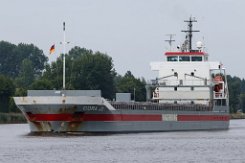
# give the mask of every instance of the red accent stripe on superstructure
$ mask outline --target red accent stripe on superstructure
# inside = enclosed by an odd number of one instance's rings
[[[178,121],[229,121],[230,117],[227,115],[219,116],[221,115],[178,115],[177,118]]]
[[[28,116],[29,121],[65,121],[70,122],[91,121],[164,121],[161,114],[147,114],[149,115],[141,114],[85,114],[81,113],[71,114],[66,113],[60,114],[37,114],[27,113],[27,118]],[[229,121],[229,116],[227,115],[177,115],[177,121]]]
[[[165,54],[166,56],[179,55],[205,55],[205,53],[203,52],[166,52]]]

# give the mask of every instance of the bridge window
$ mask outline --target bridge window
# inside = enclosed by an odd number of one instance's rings
[[[178,56],[168,56],[167,59],[167,61],[173,62],[178,61]]]
[[[191,61],[198,61],[196,62],[201,61],[202,61],[202,56],[192,56]]]
[[[179,56],[179,61],[181,62],[190,61],[190,56]]]

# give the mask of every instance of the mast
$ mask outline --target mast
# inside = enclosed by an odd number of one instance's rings
[[[176,35],[174,34],[167,34],[168,37],[169,35],[169,39],[168,40],[164,40],[169,43],[170,49],[171,52],[172,50],[172,42],[176,41],[172,38]]]
[[[63,90],[67,89],[65,87],[65,61],[66,47],[67,41],[66,43],[65,30],[65,22],[63,22],[63,43],[62,41],[63,47]]]
[[[192,23],[194,22],[198,22],[195,20],[195,18],[190,17],[189,20],[187,20],[183,21],[188,23],[188,28],[189,29],[180,31],[183,32],[187,33],[186,38],[187,36],[188,46],[188,51],[190,52],[192,49],[192,32],[201,32],[198,30],[192,30],[192,25],[193,27]]]

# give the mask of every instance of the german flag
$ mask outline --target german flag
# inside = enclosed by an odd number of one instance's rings
[[[52,45],[50,48],[50,54],[54,53],[55,51],[55,45]]]

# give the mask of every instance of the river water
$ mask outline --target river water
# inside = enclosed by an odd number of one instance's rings
[[[245,120],[232,120],[230,126],[230,130],[218,131],[200,131],[178,132],[143,133],[133,134],[120,134],[108,135],[86,136],[59,135],[33,136],[29,136],[29,126],[26,124],[14,124],[0,125],[0,163],[50,163],[52,162],[59,163],[115,163],[119,162],[126,163],[160,163],[164,162],[179,163],[193,163],[197,162],[204,163],[208,162],[221,163],[240,163],[245,162]]]

